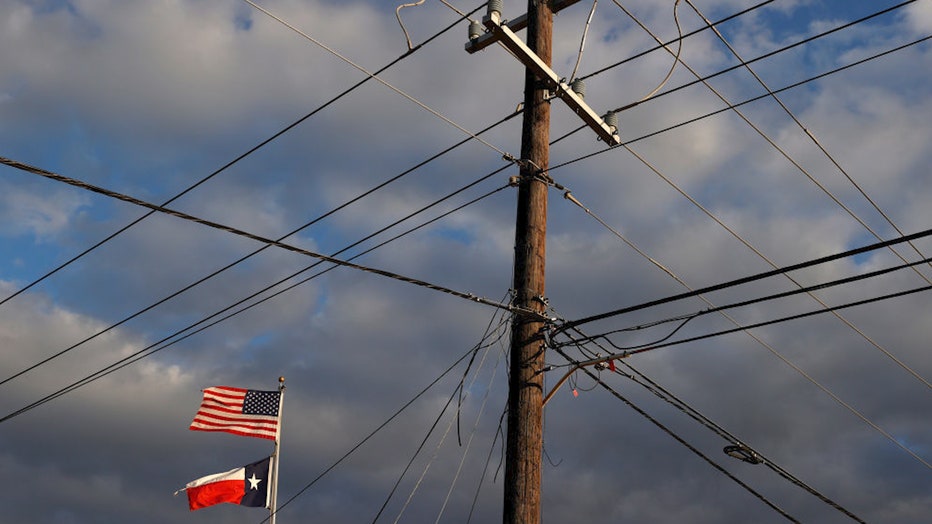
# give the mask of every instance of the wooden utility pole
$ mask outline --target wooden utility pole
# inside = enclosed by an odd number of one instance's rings
[[[543,323],[539,319],[517,314],[512,325],[506,451],[503,523],[508,524],[531,524],[540,522],[541,512],[540,498],[542,449],[543,377],[541,371],[544,366],[545,345],[542,336]],[[526,67],[520,172],[515,240],[514,275],[515,305],[523,310],[544,311],[547,204],[548,185],[545,179],[549,161],[550,95],[549,86],[530,69]],[[553,14],[548,2],[529,0],[527,15],[527,45],[548,68],[551,64]]]
[[[513,304],[518,309],[512,324],[506,449],[503,523],[508,524],[538,524],[541,519],[541,486],[543,387],[545,308],[545,270],[549,150],[550,100],[557,96],[607,144],[613,146],[620,143],[613,112],[608,123],[584,102],[582,85],[569,85],[551,69],[553,14],[580,0],[528,0],[528,12],[506,23],[502,15],[503,0],[490,0],[487,5],[488,11],[481,24],[472,21],[469,28],[469,42],[464,46],[467,52],[474,53],[497,43],[503,44],[525,67],[524,114],[518,189],[513,288],[516,294]],[[527,43],[520,40],[514,32],[527,28]]]

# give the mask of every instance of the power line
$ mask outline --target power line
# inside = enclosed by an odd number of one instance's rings
[[[279,505],[276,513],[280,512],[324,477],[331,472],[389,424],[448,374],[475,351],[476,347],[474,346],[461,356],[435,379],[404,404],[371,432],[351,448],[332,464],[283,503]],[[258,524],[267,523],[271,515],[263,520]]]
[[[467,358],[484,348],[490,347],[498,342],[498,338],[489,342],[491,334],[495,333],[498,329],[490,329],[496,318],[493,314],[485,333],[478,343],[461,356],[434,380],[383,422],[331,465],[277,508],[279,512],[285,507],[302,495],[321,479],[332,471],[390,423]],[[266,523],[270,519],[268,517],[258,524]],[[462,379],[457,388],[463,384]]]
[[[466,379],[478,351],[474,353],[472,358],[469,363],[465,372],[452,396],[459,396],[458,405],[456,409],[457,415],[450,420],[445,431],[435,447],[434,453],[425,465],[420,476],[412,488],[407,499],[400,509],[392,524],[397,524],[406,510],[414,496],[422,485],[423,481],[431,466],[435,462],[440,450],[456,422],[458,428],[459,414],[461,409],[462,397],[468,394],[468,390],[473,386],[478,379],[479,374],[492,347],[501,340],[505,333],[502,330],[497,333],[496,339],[485,344],[482,358],[474,373],[470,385],[466,387]],[[473,432],[474,433],[480,419],[493,384],[491,380],[485,390],[485,400],[482,404],[482,408],[479,410]],[[456,473],[453,483],[455,484],[461,470],[463,462],[468,451],[468,447],[464,451],[460,466]],[[425,438],[425,442],[445,411],[446,405]],[[499,323],[499,327],[503,327],[508,324],[507,318],[503,317]],[[421,450],[422,445],[414,455],[413,454],[409,467]],[[387,505],[392,495],[391,494],[386,499],[382,509]],[[405,474],[404,472],[399,476],[398,483],[400,483]],[[381,511],[373,520],[373,524],[378,520]],[[501,356],[496,363],[495,371],[497,369],[497,365],[501,360]],[[448,490],[447,499],[453,488],[452,484],[449,492]],[[447,403],[447,407],[452,402],[452,398]],[[490,336],[487,332],[484,338]],[[405,472],[409,469],[406,467]]]
[[[784,479],[801,488],[818,498],[823,502],[856,521],[865,524],[862,519],[847,509],[806,483],[748,445],[743,441],[680,398],[641,372],[625,361],[618,361],[632,373],[630,374],[617,369],[611,369],[614,373],[627,378],[645,389],[657,397],[680,411],[728,442],[737,446],[754,460],[750,463],[760,463]],[[604,350],[598,343],[577,329],[573,329],[586,340],[590,340]],[[571,362],[576,362],[564,353],[560,353]],[[579,349],[584,349],[580,344]]]
[[[681,122],[627,141],[615,146],[608,147],[589,154],[583,155],[562,163],[550,166],[549,171],[553,171],[570,165],[608,152],[625,145],[630,145],[697,122],[770,97],[771,93],[765,93],[702,115]],[[780,93],[793,89],[880,58],[925,42],[932,39],[932,35],[928,35],[879,53],[861,59],[851,63],[802,80],[772,91],[772,93]],[[581,126],[567,133],[553,141],[552,145],[572,135],[585,128],[585,126]]]
[[[582,369],[588,376],[611,394],[679,443],[701,459],[736,483],[755,497],[785,518],[790,521],[799,524],[799,521],[766,497],[751,487],[676,433],[668,427],[626,398],[587,369]],[[569,360],[573,360],[558,349],[556,350]]]
[[[771,353],[839,404],[878,432],[898,447],[924,464],[929,466],[923,459],[895,439],[887,432],[810,375],[763,340],[750,331],[752,326],[743,326],[732,317],[720,309],[718,311],[737,328],[733,332],[742,331],[760,344]],[[596,219],[639,253],[676,280],[689,289],[688,285],[668,269],[652,259],[610,227],[602,219]],[[687,315],[672,320],[681,320],[681,325],[661,341],[638,346],[639,349],[648,346],[654,347],[670,338],[687,322],[699,315]],[[715,306],[701,294],[702,290],[691,292],[696,294],[714,310]],[[576,199],[569,196],[567,197],[592,216],[596,217]],[[590,361],[587,365],[603,362],[607,359],[597,358]],[[905,368],[921,381],[925,380],[910,369]],[[618,349],[622,349],[617,346],[606,337],[606,341]],[[571,372],[566,374],[560,383],[571,376]],[[550,334],[557,334],[562,331],[558,328]],[[630,354],[629,350],[622,354]],[[909,241],[904,238],[899,241]],[[821,302],[826,309],[828,306]],[[548,397],[553,394],[553,389]],[[574,325],[573,329],[578,329]]]
[[[748,66],[759,61],[772,57],[792,49],[887,14],[910,4],[918,0],[907,0],[901,3],[827,30],[763,54],[755,58],[746,61],[739,59],[739,63],[702,77],[697,76],[696,80],[690,81],[676,87],[660,93],[652,98],[659,98],[728,73]],[[612,68],[644,55],[646,51],[610,67],[592,73],[582,78],[588,78],[605,72]],[[684,36],[684,38],[705,30],[713,28],[734,17],[733,16],[707,25]],[[669,52],[669,45],[682,39],[677,39],[664,43],[660,43],[657,47],[653,48],[648,52],[665,49]],[[613,0],[618,7],[637,23],[641,25],[634,16],[616,0]],[[613,110],[619,112],[635,107],[641,103],[641,101],[619,107]],[[758,4],[754,9],[764,4]]]
[[[746,443],[681,399],[627,363],[620,363],[641,379],[640,381],[633,375],[626,374],[616,369],[615,373],[626,377],[643,387],[723,438],[750,452],[753,459],[757,460],[786,480],[808,492],[830,506],[854,520],[863,524],[863,520],[852,512],[826,496],[785,469],[746,444]]]
[[[458,25],[459,20],[429,38],[419,45],[393,60],[371,75],[366,77],[318,107],[282,129],[187,188],[173,197],[163,202],[160,206],[167,206],[204,183],[223,172],[270,143],[313,116],[363,85],[376,76],[386,71],[412,54],[422,47]],[[152,215],[156,211],[149,212],[116,231],[22,288],[0,301],[0,306],[38,284],[73,263]]]
[[[290,280],[322,263],[318,261],[248,296],[225,308],[166,337],[83,378],[1,418],[0,423],[20,415],[67,394],[182,341],[190,337],[255,307],[322,275],[339,266],[332,266],[201,327],[195,331],[191,330],[262,294],[271,289]],[[441,219],[500,191],[509,186],[503,186],[395,236],[351,257],[351,261]],[[432,205],[411,214],[349,246],[337,252],[339,254],[418,214]],[[76,344],[20,373],[24,373],[41,365],[75,348]],[[93,336],[98,336],[108,330],[104,330]],[[493,176],[494,172],[479,180]],[[10,380],[16,376],[6,379]]]
[[[677,345],[699,341],[757,328],[805,318],[835,311],[873,303],[927,291],[932,290],[932,285],[927,285],[871,298],[796,314],[706,334],[658,344],[643,348],[628,350],[615,354],[581,363],[581,365],[590,365],[600,362],[625,358],[646,352]],[[932,469],[932,465],[869,419],[812,378],[787,360],[783,359],[787,363],[794,367],[798,372],[803,373],[806,378],[824,392],[883,435],[898,447],[928,468]]]
[[[493,145],[437,111],[378,76],[339,53],[333,49],[264,8],[256,4],[251,0],[242,0],[245,2],[296,33],[373,79],[447,123],[508,159],[514,159],[512,155]],[[483,6],[479,6],[469,14],[474,13]]]
[[[745,68],[758,82],[789,117],[823,154],[894,229],[900,236],[904,233],[851,176],[841,165],[838,161],[820,142],[813,134],[769,87],[749,65],[745,63]],[[877,239],[882,240],[881,236],[844,204],[824,186],[816,181],[814,177],[800,167],[802,172],[825,193],[845,211]],[[701,18],[709,25],[720,40],[739,61],[744,63],[743,59],[716,27],[707,19],[691,0],[685,0]],[[913,271],[927,283],[932,283],[929,278],[913,266]],[[921,258],[925,256],[914,244],[908,243]],[[891,247],[892,252],[905,263],[906,259]]]
[[[932,236],[932,229],[927,229],[919,232],[833,254],[775,269],[686,292],[632,306],[618,309],[563,323],[554,329],[554,333],[560,333],[572,328],[596,321],[700,295],[737,286],[783,274],[885,248],[889,246]]]
[[[841,304],[790,315],[724,330],[674,341],[661,343],[644,348],[625,351],[618,355],[617,358],[625,358],[633,355],[668,347],[717,337],[751,329],[797,320],[835,311],[861,306],[932,290],[932,284],[908,289]],[[931,466],[923,461],[926,466],[932,468]]]
[[[731,110],[752,103],[815,81],[919,44],[932,38],[932,34],[858,60],[772,91],[723,108],[673,125],[614,146],[550,167],[550,171],[604,153],[625,144],[629,145]],[[771,57],[791,49],[868,20],[917,0],[909,0],[902,4],[837,27],[764,54],[752,59],[699,78],[655,95],[651,100],[656,99],[738,69],[761,60]],[[552,141],[552,145],[586,128],[581,126]],[[615,108],[616,112],[627,110],[639,104],[635,103]],[[661,49],[676,41],[670,41],[651,50]]]
[[[627,145],[622,146],[710,218],[759,257],[771,266],[777,269],[777,265],[734,230],[717,217],[657,169],[642,156],[638,154]],[[734,107],[733,111],[760,136],[837,204],[878,239],[883,240],[847,207],[821,184],[801,165],[768,135],[756,125],[738,109]],[[928,388],[932,389],[932,384],[917,372],[847,319],[834,310],[833,315],[867,342],[902,369],[924,384]],[[702,83],[724,103],[730,106],[731,102],[707,81]],[[618,5],[637,23],[656,40],[660,42],[658,37],[619,4]],[[826,303],[815,294],[809,293],[810,297],[822,306],[827,307]],[[696,77],[700,78],[699,74],[680,59],[680,63]],[[788,275],[786,276],[795,286],[802,287],[800,283]],[[930,280],[913,268],[927,283],[932,284]],[[891,251],[902,260],[907,261],[891,247]],[[768,87],[768,95],[776,97]],[[674,53],[666,47],[668,53]]]
[[[607,339],[608,335],[645,329],[666,323],[681,321],[685,319],[689,320],[710,314],[761,303],[837,286],[851,283],[887,274],[930,262],[932,257],[920,260],[869,272],[788,291],[736,302],[720,306],[714,306],[692,313],[636,326],[606,332],[595,337]],[[619,350],[624,349],[617,346],[609,341],[612,346]],[[653,346],[659,343],[649,343],[642,346]],[[576,344],[577,340],[570,342]]]
[[[101,331],[92,335],[64,350],[0,382],[1,385],[53,359],[58,357],[111,330],[116,328],[197,286],[267,249],[271,246],[268,244],[234,261],[202,278],[163,298]],[[416,164],[412,167],[377,185],[284,235],[280,236],[277,240],[281,241],[307,228],[398,180],[459,147],[468,142],[471,138],[464,138],[455,144],[432,156]],[[435,203],[437,204],[476,184],[485,180],[507,168],[511,164],[506,164],[500,168]],[[515,112],[488,126],[478,133],[484,133],[517,116],[521,112]]]
[[[584,80],[593,77],[619,66],[664,48],[664,47],[681,41],[692,36],[707,30],[707,27],[703,27],[691,32],[678,36],[678,38],[639,53],[635,55],[586,75],[578,78]],[[738,18],[773,2],[775,0],[766,0],[755,5],[730,15],[715,22],[716,25]]]

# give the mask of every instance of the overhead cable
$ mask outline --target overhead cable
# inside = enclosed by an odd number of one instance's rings
[[[628,307],[618,309],[563,323],[554,329],[555,333],[563,332],[571,328],[592,322],[684,299],[760,280],[833,261],[851,257],[897,244],[932,236],[932,229],[928,229],[919,232],[880,242],[875,243],[814,259],[717,284]]]
[[[225,315],[221,316],[324,262],[318,261],[240,300],[125,357],[83,378],[5,416],[0,419],[1,423],[18,416],[76,390],[112,373],[170,347],[199,333],[281,295],[322,275],[339,266],[333,265],[328,268],[303,279],[257,301]],[[501,187],[397,235],[349,258],[353,260],[441,219],[500,191],[508,186]],[[419,210],[341,250],[335,254],[344,252],[419,213]],[[5,380],[5,382],[38,367],[76,347],[76,344],[43,360]],[[97,332],[98,336],[108,330]]]
[[[362,439],[316,477],[299,490],[287,500],[278,506],[276,513],[280,512],[286,507],[312,487],[325,476],[330,473],[377,434],[421,397],[431,389],[476,350],[476,345],[461,356],[435,379],[404,404],[371,432],[367,436]],[[271,519],[271,515],[260,522],[259,524],[263,524]],[[477,346],[482,344],[481,340]]]
[[[574,68],[569,78],[571,83],[576,79],[576,75],[583,55],[586,40],[592,19],[598,3],[598,0],[594,0],[588,16],[586,22],[581,39]]]
[[[866,524],[864,520],[837,502],[828,497],[771,460],[699,411],[695,408],[624,361],[620,363],[631,371],[634,375],[624,373],[616,369],[615,373],[626,377],[685,414],[724,439],[750,451],[755,459],[784,479],[808,492],[826,504],[859,523]]]
[[[702,32],[708,29],[706,26],[685,34],[679,35],[678,38],[636,54],[623,60],[578,78],[584,80],[593,77],[619,66],[664,48],[666,46],[678,42]],[[738,18],[767,5],[776,0],[766,0],[755,5],[732,14],[715,22],[716,25]]]
[[[515,158],[511,154],[506,152],[458,124],[434,109],[373,73],[301,30],[274,14],[250,0],[242,0],[319,47],[330,53],[354,68],[405,98],[484,145],[500,154],[506,158]]]
[[[668,427],[639,407],[626,397],[622,395],[587,369],[582,370],[599,385],[648,421],[682,445],[698,457],[720,472],[789,521],[799,524],[799,521],[773,502],[746,483],[691,444]]]
[[[808,492],[826,504],[857,522],[866,524],[860,517],[800,479],[756,450],[682,399],[647,376],[622,359],[619,363],[631,372],[629,374],[614,367],[615,374],[625,377],[683,413],[726,441],[747,451],[756,463],[762,464],[782,478]],[[586,340],[591,338],[578,329],[573,329]],[[561,355],[573,362],[565,353],[561,352]],[[599,347],[604,350],[597,342],[593,341]]]
[[[925,461],[897,440],[893,436],[822,384],[808,373],[750,330],[752,326],[743,326],[736,319],[721,310],[717,311],[737,327],[733,332],[742,331],[795,371],[830,397],[837,403],[889,440],[895,445],[925,464]],[[590,211],[576,199],[568,196],[570,200],[583,209],[638,252],[688,289],[690,289],[690,296],[698,296],[712,308],[716,308],[703,294],[708,291],[715,291],[714,287],[697,290],[693,290],[686,283],[667,268],[647,255]],[[578,369],[582,367],[613,361],[615,357],[602,357],[598,356],[582,364],[578,364],[576,368],[565,374],[546,397],[544,403],[551,397],[558,387]],[[565,331],[565,324],[554,329],[551,333],[551,339],[555,335]],[[685,315],[672,320],[678,320],[685,319],[684,322],[693,319],[696,315]],[[821,261],[830,261],[839,255],[832,255],[828,257],[822,257]],[[578,324],[570,323],[570,328],[578,332]],[[573,340],[574,345],[578,345],[586,340]],[[896,240],[901,242],[914,240],[905,238]],[[607,342],[619,349],[610,339],[606,338]],[[885,247],[881,245],[870,249],[879,249]],[[932,234],[932,230],[928,230],[925,235]],[[676,331],[663,339],[665,340],[673,335]],[[645,345],[638,345],[637,349],[643,348]],[[620,354],[631,354],[630,350]],[[784,268],[783,271],[790,271],[790,268]],[[796,267],[792,269],[801,269],[801,267]],[[656,347],[653,343],[649,345]]]
[[[901,3],[811,36],[766,53],[747,61],[741,61],[737,64],[723,69],[711,74],[701,77],[665,91],[656,95],[652,98],[659,98],[736,70],[746,67],[746,66],[782,53],[794,48],[808,43],[889,13],[913,3],[918,0],[907,0]],[[623,61],[581,78],[590,78],[653,51],[664,49],[670,52],[668,46],[681,38],[664,43],[659,43],[658,46],[646,52],[637,54]],[[641,101],[614,108],[614,112],[621,112],[639,105]],[[634,15],[615,0],[616,5],[639,25],[640,23]],[[687,37],[710,28],[709,24],[682,37]],[[733,16],[716,22],[711,22],[712,27],[720,25]],[[762,7],[762,3],[753,8]],[[649,32],[642,24],[642,28]],[[655,36],[656,41],[660,42]]]
[[[397,7],[395,11],[396,17],[399,24],[400,25],[406,39],[409,51],[413,49],[413,45],[407,30],[404,25],[400,16],[400,12],[403,8],[412,7],[418,6],[423,4],[425,0],[418,0],[417,2],[411,3],[402,4]]]
[[[745,64],[745,68],[766,91],[779,106],[824,155],[831,162],[899,235],[904,233],[893,221],[850,175],[841,165],[837,159],[827,150],[815,136],[771,89],[740,55],[717,28],[704,15],[694,4],[691,0],[685,0],[699,17],[710,27],[718,38],[741,63]],[[882,241],[882,237],[848,207],[844,204],[823,185],[816,181],[814,177],[807,171],[800,168],[806,176],[837,204],[877,239]],[[914,266],[913,271],[927,283],[932,283],[930,279]],[[913,243],[908,244],[921,257],[925,256]],[[906,259],[891,247],[892,252],[905,263]]]
[[[680,59],[683,46],[683,36],[678,14],[678,8],[681,0],[674,0],[673,16],[678,35],[677,42],[677,49],[674,55],[672,64],[669,70],[658,86],[649,93],[636,102],[641,103],[651,98],[666,85],[673,74]],[[612,0],[619,5],[618,0]]]
[[[260,253],[271,246],[267,244],[260,248],[195,281],[165,297],[69,347],[5,379],[0,381],[0,386],[42,365],[147,312]],[[448,153],[468,142],[470,138],[464,138],[459,142],[363,192],[355,197],[283,235],[275,239],[281,241],[286,239],[366,197]],[[500,172],[511,164],[506,164],[501,168],[486,175],[413,214],[386,227],[335,254],[338,255],[351,248],[419,213],[426,210],[487,179]],[[515,112],[480,131],[480,135],[521,113]],[[315,264],[295,274],[295,276],[315,266]]]
[[[372,76],[368,76],[277,132],[227,163],[221,167],[161,204],[163,206],[167,206],[212,178],[218,175],[270,143],[305,121],[366,83],[374,77],[386,71],[415,52],[424,45],[434,40],[458,24],[451,24],[408,52],[396,58],[375,72]],[[150,211],[106,237],[43,275],[4,299],[0,300],[0,306],[38,284],[101,246],[152,215],[156,211]]]
[[[682,344],[694,342],[790,321],[811,317],[817,315],[874,303],[932,290],[932,285],[928,285],[843,304],[796,314],[719,331],[663,343],[644,348],[628,350],[578,363],[580,369],[592,365],[613,360],[628,358],[634,355]],[[928,468],[932,470],[932,465],[914,451],[898,440],[836,395],[825,388],[819,388],[883,435],[898,447]],[[805,376],[818,387],[819,383],[807,375]],[[802,372],[797,366],[797,371]]]
[[[630,145],[697,122],[770,97],[771,93],[765,93],[728,106],[678,123],[656,131],[645,134],[617,145],[604,148],[589,154],[583,155],[562,163],[549,166],[548,172],[604,154],[624,145]],[[932,34],[858,60],[807,78],[772,91],[772,93],[781,93],[810,83],[869,62],[923,43],[932,39]],[[551,145],[563,140],[587,127],[579,126],[551,142]],[[655,99],[669,91],[654,96]],[[702,79],[709,79],[709,76]],[[697,80],[693,84],[701,81]]]
[[[717,217],[640,155],[626,145],[621,145],[652,171],[745,246],[772,267],[777,268],[776,264],[734,230]],[[798,170],[831,198],[837,204],[846,211],[878,239],[883,240],[811,175],[804,167],[737,108],[733,108],[733,112],[737,115]],[[932,390],[932,384],[911,367],[838,312],[832,311],[835,317],[890,360],[928,388]],[[704,85],[724,103],[728,106],[732,106],[731,102],[708,82],[703,80]],[[630,13],[628,15],[656,40],[660,42],[659,38]],[[822,306],[827,307],[824,301],[813,293],[809,293],[810,297]],[[679,62],[696,77],[700,78],[699,74],[682,60]],[[788,275],[784,275],[796,286],[802,287],[800,283]],[[904,258],[891,247],[893,253],[905,262]],[[932,284],[932,282],[919,273],[927,283]],[[768,94],[773,95],[772,91],[768,90]],[[674,53],[665,47],[670,54]]]
[[[645,325],[641,325],[610,331],[598,337],[603,339],[607,335],[640,330],[666,323],[681,321],[685,319],[691,319],[710,314],[775,300],[810,292],[829,288],[873,278],[916,266],[932,262],[932,256],[923,259],[851,276],[761,297],[736,302],[719,306],[711,306],[705,309],[690,314],[678,316],[663,320],[651,322]]]

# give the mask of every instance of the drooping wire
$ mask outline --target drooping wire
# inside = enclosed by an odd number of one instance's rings
[[[707,27],[702,27],[686,34],[680,36],[676,39],[646,50],[613,64],[583,76],[579,78],[584,80],[598,75],[659,50],[678,41],[691,37],[708,29]],[[722,24],[728,21],[738,18],[767,5],[776,0],[766,0],[725,17],[715,22],[716,25]]]
[[[373,524],[378,520],[394,495],[398,487],[421,452],[454,399],[459,397],[462,391],[476,357],[484,348],[483,356],[474,374],[473,383],[477,379],[490,348],[496,343],[494,339],[489,341],[495,331],[490,329],[501,313],[497,312],[491,318],[489,323],[479,342],[475,346],[461,378],[438,415],[396,481],[373,520]],[[459,417],[457,408],[457,416],[452,418],[438,444],[433,456],[426,465],[419,480],[415,484],[407,500],[394,521],[397,523],[413,497],[430,467],[431,463],[436,459],[437,451],[443,444],[454,424]],[[502,315],[499,321],[499,328],[506,321]]]
[[[404,404],[371,432],[351,448],[332,464],[283,503],[279,505],[276,514],[280,512],[300,496],[302,495],[321,479],[332,471],[371,439],[427,392],[431,389],[462,362],[473,353],[476,347],[472,347],[460,357],[435,379]],[[262,524],[269,521],[271,517],[271,514],[259,523]]]
[[[495,378],[498,366],[503,359],[504,355],[500,352],[491,376],[489,380],[489,386],[486,388],[482,402],[477,414],[475,423],[471,431],[456,472],[438,514],[435,524],[439,524],[440,520],[452,494],[454,488],[464,465],[474,437],[478,430],[479,423],[489,398]],[[501,324],[498,329],[499,333],[492,344],[501,343],[507,331],[503,329],[508,323],[506,318],[503,314]]]
[[[421,5],[426,1],[424,0],[418,0],[417,2],[411,3],[402,4],[397,7],[395,11],[396,17],[399,24],[403,32],[407,42],[407,46],[409,51],[413,49],[412,42],[407,30],[404,25],[400,15],[400,11],[404,8],[413,7]]]
[[[421,452],[449,407],[453,402],[457,395],[460,385],[458,384],[448,399],[435,419],[422,440],[403,469],[389,493],[373,519],[371,523],[375,524],[383,512],[394,495],[398,487]],[[452,419],[447,431],[452,427]],[[403,506],[402,511],[407,507],[407,503]],[[440,442],[447,436],[446,432]],[[414,491],[408,499],[410,501]]]
[[[478,502],[478,499],[487,474],[496,445],[501,440],[503,443],[505,439],[503,432],[504,421],[507,414],[507,405],[503,407],[499,420],[498,427],[492,442],[490,445],[488,454],[479,480],[477,486],[466,522],[466,524],[470,523]],[[500,459],[499,470],[504,459],[504,445],[501,451],[502,455]],[[496,478],[498,473],[496,471]]]
[[[493,316],[483,336],[483,340],[489,338],[491,333],[496,333],[496,337],[490,342],[489,346],[499,342],[507,335],[506,331],[502,329],[508,322],[503,312],[497,326],[493,329],[492,325],[495,321],[495,317]],[[462,446],[462,441],[460,435],[459,418],[462,406],[465,396],[465,389],[463,385],[475,359],[475,353],[467,365],[467,368],[460,383],[460,388],[458,397],[457,414],[457,434],[458,444]],[[503,303],[507,301],[508,297],[513,294],[510,289],[499,301]]]
[[[399,511],[393,523],[397,524],[422,484],[431,466],[436,459],[455,423],[458,425],[459,417],[459,408],[457,408],[457,416],[450,420],[444,433],[437,443],[433,454],[424,467],[419,478],[415,483],[410,492],[407,499]],[[501,338],[504,332],[497,330],[496,339],[485,342],[483,342],[482,349],[484,349],[482,357],[471,381],[470,388],[475,384],[484,365],[486,359],[491,349]],[[469,370],[468,368],[458,384],[458,391],[453,392],[455,397],[462,393]],[[478,424],[486,403],[484,401],[476,418],[476,422],[470,436],[470,442]],[[468,447],[464,451],[460,464],[460,468],[456,473],[450,490],[451,492],[461,469],[464,460],[468,451]],[[485,397],[486,401],[493,385],[491,380],[486,389]],[[507,319],[503,314],[499,323],[499,327],[506,325],[508,323]],[[501,359],[499,358],[493,371],[493,378]],[[488,331],[483,339],[485,341],[489,335]],[[473,360],[478,353],[478,350],[473,354]],[[471,361],[468,367],[471,368]],[[373,524],[378,518],[373,520]],[[401,477],[398,478],[400,483]]]
[[[598,0],[594,0],[588,16],[581,39],[576,61],[572,72],[570,76],[570,80],[571,82],[576,79],[576,75],[583,55],[586,40],[592,19],[598,3]]]
[[[672,76],[680,59],[683,46],[683,34],[678,15],[678,7],[681,0],[674,0],[673,15],[678,34],[677,43],[677,49],[675,53],[673,62],[668,72],[658,86],[649,93],[636,102],[639,104],[651,98],[659,91],[663,88]],[[618,0],[613,0],[618,6],[623,8]]]

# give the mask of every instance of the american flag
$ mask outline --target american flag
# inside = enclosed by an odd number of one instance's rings
[[[277,440],[279,423],[280,391],[258,391],[226,386],[216,386],[205,389],[202,402],[189,428],[198,431],[215,431],[226,432],[242,436],[253,437]]]

